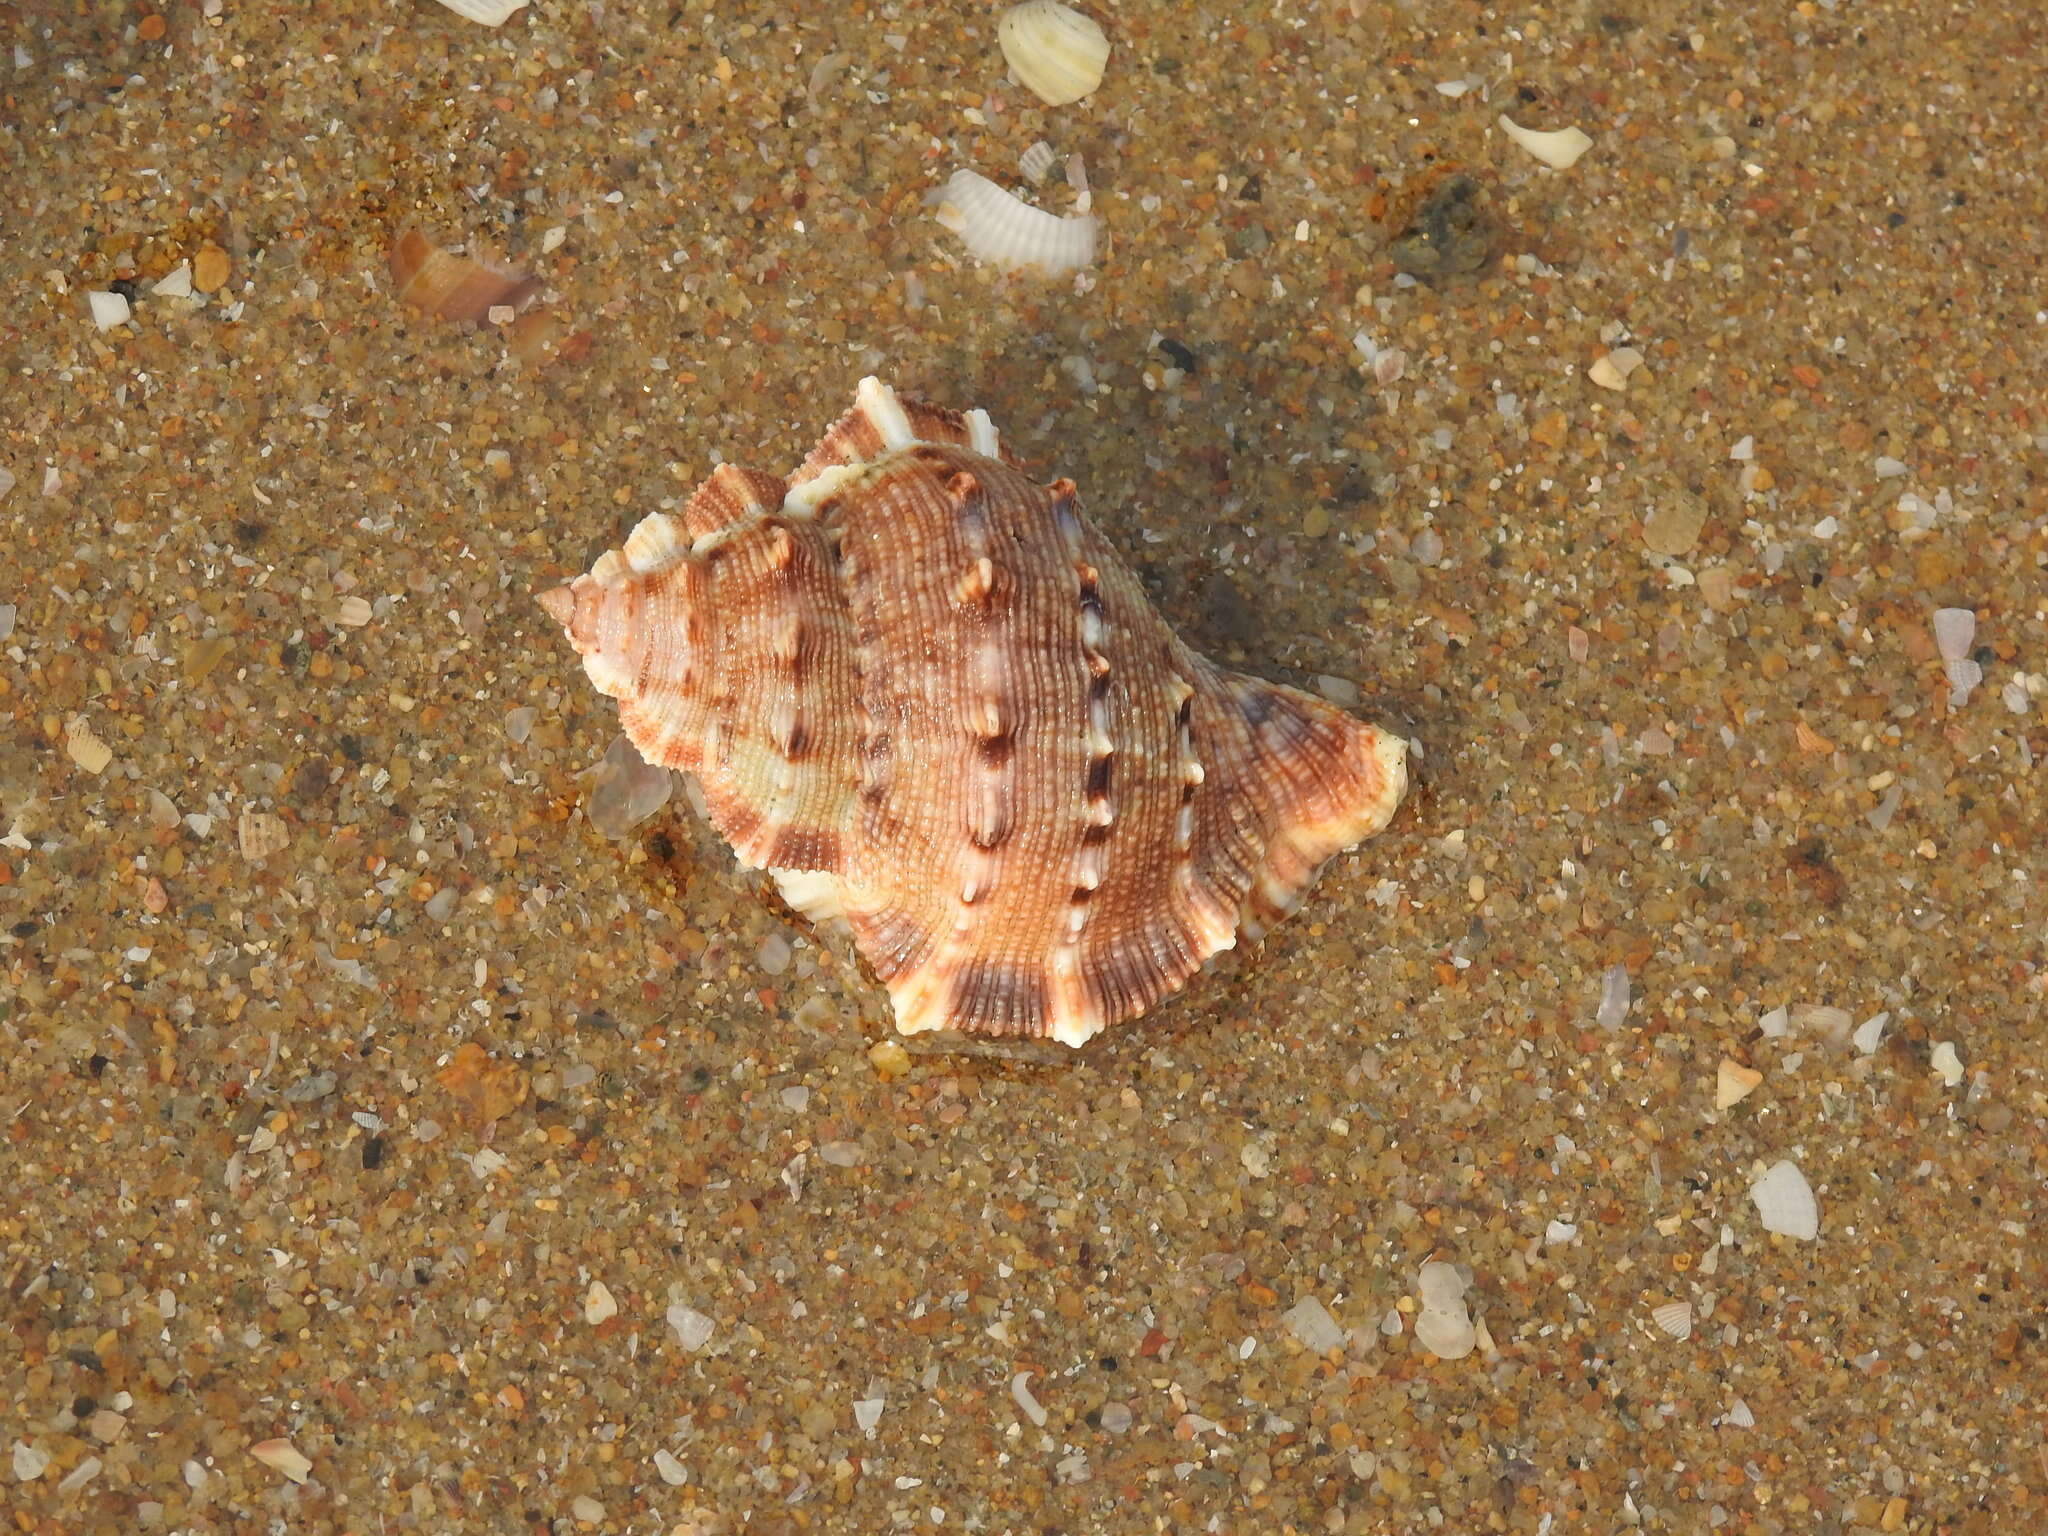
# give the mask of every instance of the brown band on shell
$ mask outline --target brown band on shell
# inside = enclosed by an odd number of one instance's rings
[[[748,523],[780,507],[786,493],[786,482],[780,477],[726,463],[715,468],[689,499],[680,513],[686,533],[694,541],[726,528]]]
[[[833,829],[785,827],[777,834],[764,862],[766,868],[798,870],[836,870],[841,867],[842,849],[840,834]]]
[[[955,1028],[994,1035],[1015,1036],[1040,1036],[1046,1032],[1049,1010],[1047,980],[1041,968],[993,957],[974,956],[963,961],[951,981],[949,1012]]]

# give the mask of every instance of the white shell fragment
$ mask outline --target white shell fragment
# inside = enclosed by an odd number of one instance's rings
[[[1019,173],[1034,186],[1042,184],[1057,161],[1057,155],[1050,144],[1043,140],[1038,140],[1028,147],[1019,158]]]
[[[1860,1054],[1867,1055],[1875,1053],[1881,1043],[1885,1029],[1890,1019],[1890,1011],[1883,1011],[1872,1016],[1857,1027],[1850,1038]]]
[[[1963,608],[1943,608],[1935,611],[1932,617],[1932,628],[1940,656],[1946,662],[1958,661],[1967,656],[1974,641],[1977,623],[1974,610]]]
[[[959,235],[971,254],[1004,270],[1035,270],[1054,278],[1091,265],[1095,255],[1098,222],[1091,214],[1063,218],[1031,206],[986,177],[965,169],[956,172],[944,189],[936,217],[941,224]]]
[[[181,261],[176,268],[152,284],[150,291],[155,296],[171,298],[190,297],[194,291],[190,261]]]
[[[1674,1339],[1682,1341],[1690,1337],[1693,1325],[1693,1313],[1691,1304],[1681,1301],[1663,1303],[1652,1310],[1652,1319],[1659,1328]]]
[[[1416,1279],[1421,1308],[1415,1324],[1415,1337],[1428,1351],[1443,1359],[1460,1359],[1471,1352],[1478,1337],[1463,1297],[1468,1284],[1455,1266],[1434,1260],[1421,1266]]]
[[[616,1300],[602,1281],[592,1280],[584,1301],[584,1315],[588,1326],[596,1327],[616,1316],[619,1310]]]
[[[1930,1055],[1930,1067],[1949,1088],[1960,1086],[1965,1074],[1965,1068],[1952,1041],[1943,1040],[1936,1043]]]
[[[1974,610],[1962,608],[1944,608],[1935,611],[1932,618],[1933,633],[1951,688],[1950,704],[1953,709],[1963,707],[1983,679],[1982,665],[1968,655],[1975,639],[1977,623]]]
[[[529,0],[440,0],[441,4],[466,18],[491,27],[499,27],[515,13],[529,3]]]
[[[1780,1160],[1752,1185],[1750,1194],[1764,1228],[1772,1233],[1811,1241],[1817,1236],[1819,1214],[1816,1198],[1802,1171],[1789,1160]]]
[[[93,320],[97,328],[102,331],[113,329],[128,322],[131,316],[131,308],[128,299],[120,293],[105,291],[91,291],[87,295]]]
[[[1100,25],[1089,16],[1055,0],[1025,0],[1005,13],[998,24],[998,42],[1014,77],[1050,106],[1063,106],[1083,98],[1096,89],[1103,77],[1112,45]]]
[[[1503,113],[1498,120],[1504,132],[1519,145],[1544,164],[1561,171],[1570,169],[1592,144],[1592,139],[1576,126],[1550,131],[1531,130],[1516,123]]]
[[[1048,1422],[1047,1410],[1038,1402],[1029,1389],[1032,1372],[1022,1371],[1013,1375],[1010,1385],[1011,1394],[1017,1405],[1036,1427],[1042,1427]]]

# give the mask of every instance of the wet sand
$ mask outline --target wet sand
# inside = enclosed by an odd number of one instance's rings
[[[0,1319],[0,1509],[19,1532],[1834,1532],[2020,1533],[2048,1524],[2041,1306],[2048,1158],[2042,837],[2048,670],[2038,12],[2023,1],[1745,6],[1117,5],[1104,85],[1056,111],[1006,80],[989,6],[535,5],[495,32],[422,1],[63,3],[0,8],[0,531]],[[740,871],[682,796],[618,842],[581,809],[617,723],[533,598],[723,460],[787,469],[870,374],[994,419],[1036,472],[1068,475],[1171,619],[1220,660],[1349,697],[1418,741],[1417,785],[1389,830],[1333,865],[1298,916],[1160,1012],[1071,1057],[887,1051],[887,998]],[[1082,157],[1105,245],[1083,282],[1000,275],[968,259],[927,198],[960,165],[1005,182],[1034,140]],[[538,274],[570,355],[539,364],[396,299],[386,257],[409,227]],[[1448,164],[1473,177],[1483,247],[1472,270],[1404,278],[1392,259]],[[1424,1262],[1466,1278],[1470,1353],[1440,1359],[1417,1336]],[[1811,1239],[1767,1232],[1750,1188],[1778,1162],[1797,1166],[1819,1209]],[[1548,169],[1499,129],[1498,115],[1593,136],[1569,170]]]

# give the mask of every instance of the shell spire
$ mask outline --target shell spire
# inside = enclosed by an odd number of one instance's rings
[[[990,418],[905,399],[872,377],[790,479],[722,466],[674,518],[657,512],[584,575],[541,596],[646,759],[698,774],[712,819],[744,865],[771,870],[793,905],[815,917],[841,917],[890,999],[899,1029],[1048,1037],[1076,1046],[1174,995],[1215,954],[1270,927],[1297,904],[1327,860],[1386,825],[1406,789],[1405,742],[1308,694],[1219,668],[1176,638],[1082,510],[1072,481],[1035,482],[1006,451]]]

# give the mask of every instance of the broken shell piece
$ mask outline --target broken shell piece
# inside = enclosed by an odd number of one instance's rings
[[[1930,1066],[1947,1087],[1953,1088],[1960,1085],[1965,1075],[1965,1068],[1952,1041],[1944,1040],[1936,1043],[1930,1055]]]
[[[1959,661],[1967,656],[1973,644],[1977,625],[1976,614],[1971,608],[1940,608],[1933,613],[1931,624],[1939,655],[1944,662]]]
[[[1521,126],[1502,113],[1498,120],[1503,130],[1519,145],[1545,164],[1559,170],[1566,170],[1572,167],[1594,141],[1576,126],[1550,131],[1532,130]]]
[[[1624,389],[1628,378],[1645,360],[1642,353],[1633,347],[1623,347],[1609,351],[1591,365],[1588,371],[1589,381],[1602,388],[1617,391]]]
[[[585,807],[586,816],[595,830],[610,840],[622,839],[667,803],[673,789],[673,776],[668,769],[645,761],[628,733],[616,737],[599,763],[589,771],[593,781]]]
[[[1057,160],[1057,155],[1049,143],[1039,139],[1024,151],[1019,161],[1019,170],[1026,180],[1035,186],[1043,183]]]
[[[104,331],[114,329],[128,322],[131,317],[131,307],[129,301],[123,294],[109,291],[92,291],[87,294],[92,318],[97,329]]]
[[[1802,1171],[1791,1160],[1780,1160],[1750,1187],[1750,1195],[1766,1231],[1805,1240],[1816,1238],[1818,1229],[1818,1210],[1816,1198]]]
[[[1091,215],[1060,217],[1030,205],[987,178],[965,169],[956,172],[944,189],[936,216],[939,222],[960,236],[972,255],[1006,270],[1036,270],[1052,277],[1062,276],[1093,263],[1098,221]]]
[[[438,0],[447,8],[469,19],[491,27],[499,27],[515,13],[528,4],[530,0]]]
[[[76,717],[68,723],[65,735],[67,753],[78,767],[96,776],[102,773],[113,761],[113,751],[95,732],[84,717]]]
[[[745,867],[771,870],[786,899],[814,920],[838,914],[891,1000],[899,1030],[1047,1038],[1072,1046],[1177,994],[1213,955],[1271,927],[1298,903],[1327,859],[1382,828],[1407,786],[1407,743],[1308,694],[1218,667],[1176,637],[1081,507],[1071,480],[1043,484],[1021,471],[985,412],[959,413],[905,398],[869,377],[846,414],[790,478],[722,464],[676,514],[654,513],[575,582],[541,595],[600,691],[619,700],[620,725],[649,762],[695,773],[709,817]]]
[[[391,274],[399,299],[433,316],[465,323],[485,324],[493,307],[510,307],[515,313],[532,302],[542,286],[539,278],[500,269],[435,245],[417,230],[406,230],[394,244],[390,257]]]
[[[1055,0],[1025,0],[1005,13],[998,24],[998,42],[1014,77],[1050,106],[1064,106],[1082,98],[1098,88],[1112,47],[1101,26],[1089,16]]]
[[[306,1482],[312,1469],[312,1463],[286,1439],[276,1438],[254,1443],[249,1448],[249,1453],[261,1463],[279,1472],[294,1483],[301,1484]]]
[[[238,843],[243,857],[250,862],[259,863],[288,846],[290,839],[289,831],[282,818],[270,813],[244,810],[238,818]]]
[[[1750,1095],[1763,1081],[1763,1072],[1723,1058],[1717,1070],[1715,1102],[1717,1109],[1726,1110]]]
[[[1659,1328],[1674,1339],[1682,1341],[1690,1337],[1693,1324],[1693,1314],[1691,1305],[1683,1301],[1666,1302],[1652,1309],[1651,1317]]]

